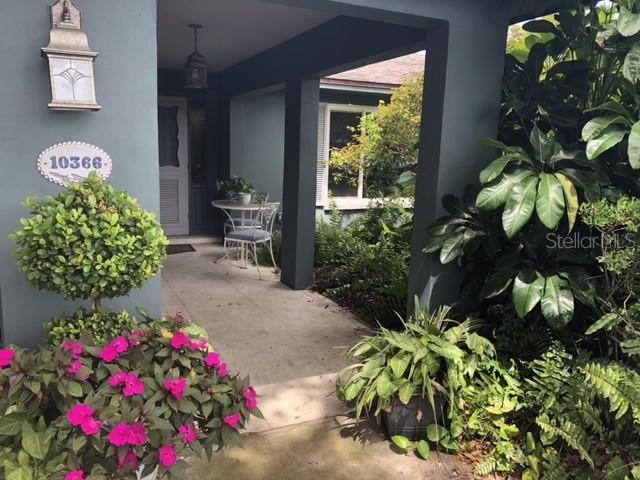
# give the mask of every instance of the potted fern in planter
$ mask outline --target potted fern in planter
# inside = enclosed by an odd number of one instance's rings
[[[445,305],[432,313],[418,307],[416,298],[416,312],[404,323],[404,330],[394,331],[382,327],[376,335],[366,337],[349,350],[349,355],[356,363],[346,368],[338,377],[338,393],[344,400],[355,404],[356,417],[360,418],[363,414],[372,415],[383,422],[390,437],[401,435],[413,440],[425,438],[429,426],[445,424],[447,406],[453,399],[457,390],[475,373],[475,367],[483,358],[494,354],[494,348],[488,340],[475,332],[481,324],[477,319],[468,319],[458,322],[450,318],[451,308]],[[437,440],[446,447],[447,439],[437,431]]]

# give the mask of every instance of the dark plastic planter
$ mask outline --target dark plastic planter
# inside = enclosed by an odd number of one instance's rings
[[[435,406],[435,413],[428,399],[415,395],[406,406],[397,398],[392,401],[390,412],[382,411],[382,422],[386,430],[389,437],[397,435],[402,435],[413,441],[426,438],[426,429],[428,425],[436,423],[443,424],[445,407],[445,403],[440,395],[434,396]]]

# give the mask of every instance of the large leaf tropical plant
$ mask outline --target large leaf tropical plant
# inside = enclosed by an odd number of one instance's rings
[[[499,141],[488,140],[484,143],[499,150],[502,154],[480,172],[479,179],[483,187],[476,199],[476,205],[479,210],[490,211],[502,208],[502,225],[507,238],[513,238],[535,215],[547,229],[554,230],[558,228],[562,219],[566,217],[569,231],[573,228],[576,219],[579,203],[576,185],[589,197],[598,198],[600,184],[606,181],[606,177],[592,165],[587,165],[580,152],[569,152],[563,149],[552,132],[545,134],[536,125],[529,136],[530,149],[526,150],[518,146],[509,146]]]

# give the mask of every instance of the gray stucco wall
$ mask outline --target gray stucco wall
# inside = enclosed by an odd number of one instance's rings
[[[60,141],[79,140],[94,144],[104,149],[114,159],[113,173],[110,181],[114,186],[128,190],[147,209],[158,212],[156,17],[156,0],[75,0],[83,14],[83,28],[88,34],[91,47],[100,54],[95,65],[97,97],[103,109],[98,113],[58,112],[48,111],[47,104],[50,99],[47,64],[40,56],[40,48],[48,43],[48,6],[53,0],[3,1],[0,19],[0,59],[2,66],[0,70],[0,166],[0,300],[3,342],[31,346],[42,340],[42,322],[55,315],[74,310],[75,306],[63,300],[61,295],[36,291],[27,283],[24,275],[16,269],[11,255],[14,245],[6,236],[17,227],[19,218],[29,213],[18,204],[26,197],[35,194],[42,195],[58,193],[60,188],[41,177],[36,170],[36,158],[42,150]],[[139,304],[154,314],[160,314],[160,280],[156,278],[142,291],[133,292],[131,296],[106,303],[114,307],[132,309]]]
[[[284,91],[273,92],[237,97],[231,100],[230,174],[242,177],[251,182],[258,192],[268,192],[270,201],[282,202],[284,154]]]

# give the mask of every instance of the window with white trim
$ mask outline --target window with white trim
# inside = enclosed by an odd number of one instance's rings
[[[325,208],[329,208],[329,199],[331,198],[339,209],[361,209],[369,207],[370,199],[364,198],[364,176],[361,168],[356,179],[348,174],[342,174],[329,165],[329,157],[331,149],[345,147],[351,140],[354,133],[353,129],[357,129],[362,115],[374,111],[376,107],[351,105],[321,103],[319,108],[317,182],[316,205]]]

